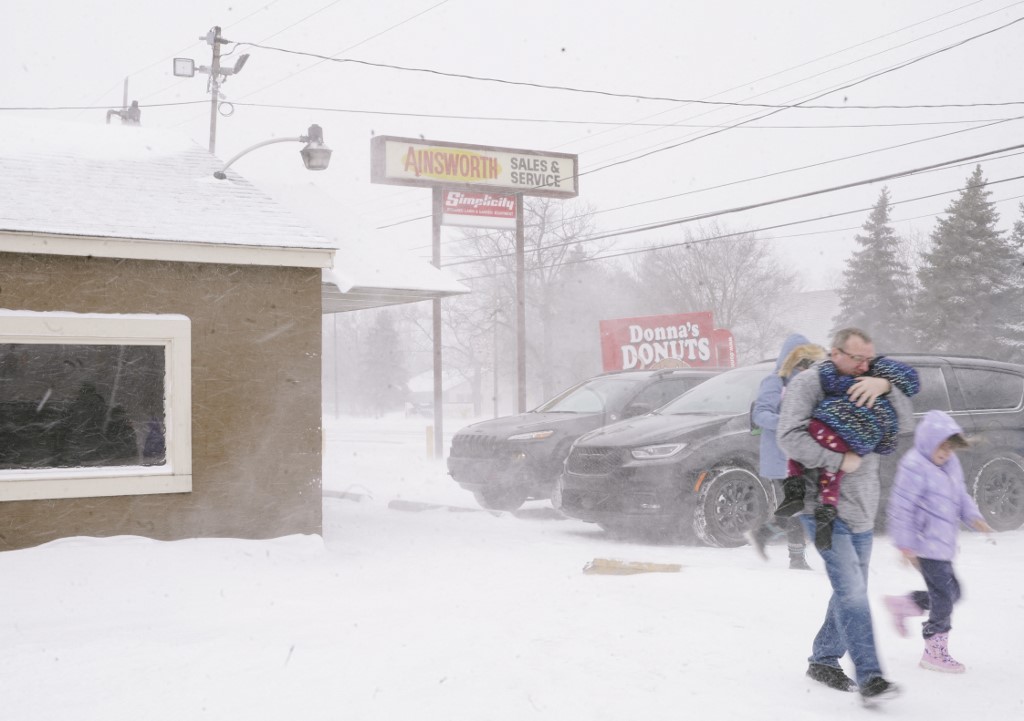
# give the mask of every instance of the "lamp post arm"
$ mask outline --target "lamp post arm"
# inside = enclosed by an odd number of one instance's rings
[[[214,177],[220,179],[225,179],[226,175],[225,171],[236,161],[245,155],[261,147],[276,143],[289,142],[308,142],[308,136],[300,136],[298,137],[276,138],[257,143],[243,150],[227,161],[222,168],[214,173]]]

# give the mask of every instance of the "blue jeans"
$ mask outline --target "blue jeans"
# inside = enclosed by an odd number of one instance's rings
[[[834,522],[831,550],[820,551],[833,592],[828,605],[825,619],[813,642],[810,663],[840,667],[839,659],[848,652],[855,666],[855,681],[862,687],[871,679],[882,675],[875,645],[867,588],[868,571],[873,541],[873,530],[853,534],[843,521],[837,517]],[[800,517],[809,536],[814,536],[814,518],[805,514]]]
[[[923,625],[923,637],[927,639],[936,634],[949,632],[951,628],[951,616],[954,605],[961,599],[962,593],[959,582],[954,573],[952,562],[922,558],[918,558],[920,571],[926,583],[928,592],[912,592],[911,597],[922,610],[930,611],[928,619]]]

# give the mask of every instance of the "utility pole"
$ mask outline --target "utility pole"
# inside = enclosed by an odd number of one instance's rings
[[[215,155],[217,117],[218,113],[219,93],[220,83],[219,79],[220,67],[220,46],[224,41],[221,36],[221,26],[215,26],[205,35],[206,42],[212,46],[212,60],[210,68],[210,94],[211,98],[210,119],[209,152]]]
[[[521,413],[526,412],[526,303],[525,280],[525,251],[523,209],[524,194],[516,192],[515,249],[516,313],[515,317],[516,337],[516,359],[517,389],[516,412]]]
[[[433,459],[444,460],[443,417],[443,384],[442,361],[442,312],[441,301],[439,297],[432,300],[433,355],[434,415]],[[441,237],[441,225],[443,206],[443,189],[439,186],[432,188],[432,264],[440,269],[441,251],[440,245]]]
[[[196,72],[207,73],[210,77],[208,85],[211,98],[210,117],[209,150],[211,154],[215,154],[217,123],[217,117],[220,113],[221,86],[228,76],[236,74],[241,71],[250,55],[244,53],[238,57],[233,67],[221,68],[221,45],[233,42],[222,37],[220,26],[213,26],[206,35],[198,38],[205,41],[212,47],[212,61],[210,67],[202,66],[196,67],[194,61],[189,58],[173,58],[173,74],[177,77],[193,77]]]

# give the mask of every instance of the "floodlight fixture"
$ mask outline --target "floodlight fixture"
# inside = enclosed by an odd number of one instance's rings
[[[225,76],[237,74],[243,68],[249,57],[247,53],[239,56],[233,67],[228,69],[222,68],[220,72]]]
[[[189,58],[173,58],[173,75],[179,77],[193,77],[195,74],[195,64],[193,60]]]

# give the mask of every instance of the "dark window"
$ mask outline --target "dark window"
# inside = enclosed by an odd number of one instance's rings
[[[165,440],[165,348],[161,345],[124,345],[0,343],[0,469],[57,468],[103,466],[164,465],[166,457]]]
[[[911,398],[913,407],[915,413],[923,413],[929,410],[937,410],[950,411],[951,407],[949,395],[944,376],[940,367],[930,366],[915,366],[919,376],[920,384],[920,391]]]
[[[1014,374],[986,369],[973,369],[957,367],[954,371],[962,392],[967,410],[981,410],[1014,409],[1020,406],[1024,395],[1024,378]]]
[[[600,413],[609,407],[615,407],[623,402],[624,397],[635,388],[638,379],[624,376],[604,376],[590,379],[566,391],[535,409],[539,412],[585,413]]]
[[[630,406],[644,406],[652,410],[659,408],[700,383],[705,379],[689,377],[663,379],[645,388],[630,402]]]
[[[758,369],[734,369],[711,378],[697,386],[689,392],[672,401],[660,411],[665,414],[688,414],[695,413],[732,414],[737,415],[749,412],[750,406],[757,394],[760,383],[769,373],[766,368]]]

